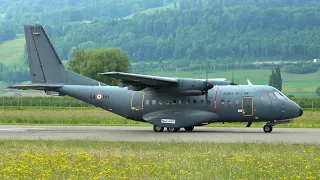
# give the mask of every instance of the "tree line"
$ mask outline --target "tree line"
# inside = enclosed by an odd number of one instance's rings
[[[87,47],[121,47],[135,61],[152,61],[189,59],[190,60],[214,60],[232,62],[236,60],[287,60],[298,59],[309,60],[320,56],[320,2],[303,0],[299,1],[280,0],[275,6],[267,0],[251,1],[256,3],[249,5],[249,1],[222,1],[222,5],[216,1],[204,0],[194,1],[180,0],[175,9],[169,9],[162,11],[158,11],[153,14],[136,13],[133,19],[117,19],[97,21],[86,24],[69,25],[65,28],[62,26],[57,29],[67,29],[68,30],[56,35],[55,30],[50,30],[53,36],[60,55],[65,59],[69,59],[73,49],[80,46]]]
[[[286,72],[290,73],[299,74],[303,74],[312,73],[318,71],[318,67],[316,65],[318,64],[314,64],[314,63],[312,64],[305,64],[301,65],[297,64],[293,64],[285,66],[283,70]]]
[[[16,31],[8,24],[1,22],[1,19],[0,22],[0,43],[4,41],[14,39],[16,36]]]
[[[0,13],[6,13],[6,22],[17,28],[17,33],[23,33],[22,24],[39,23],[44,24],[49,36],[52,37],[62,59],[71,59],[72,51],[76,48],[111,47],[119,47],[125,50],[133,61],[153,61],[190,59],[188,60],[212,60],[232,62],[236,60],[264,60],[312,59],[320,56],[320,9],[320,2],[316,0],[135,0],[129,1],[107,0],[81,0],[77,1],[69,0],[59,0],[55,1],[43,0],[1,0]],[[155,7],[160,7],[169,3],[174,3],[174,8],[169,8],[150,14],[143,13],[142,10]],[[135,14],[132,19],[121,19],[131,13]],[[9,34],[1,35],[1,24],[0,26],[0,37],[13,38]],[[11,33],[15,31],[6,31]]]
[[[28,69],[24,68],[18,68],[14,66],[13,68],[10,68],[6,66],[2,63],[0,61],[0,81],[4,81],[10,83],[17,83],[27,81],[31,80],[30,79],[30,74]]]
[[[124,0],[75,0],[57,0],[53,1],[47,0],[2,0],[0,3],[2,7],[0,7],[0,12],[6,13],[7,16],[7,20],[17,25],[30,24],[39,23],[47,25],[55,26],[68,24],[69,22],[86,21],[93,21],[97,19],[108,19],[124,17],[130,15],[133,11],[133,7],[139,8],[136,10],[143,10],[148,8],[159,7],[166,3],[173,1],[174,0],[132,0],[128,1]],[[21,31],[24,29],[20,28],[19,30]]]
[[[237,60],[264,60],[312,59],[320,56],[320,9],[320,2],[316,0],[135,0],[129,1],[107,0],[81,0],[77,1],[69,0],[59,0],[55,1],[43,0],[1,0],[0,13],[6,13],[6,21],[16,28],[18,33],[23,33],[22,24],[33,24],[37,22],[45,25],[49,35],[54,39],[54,43],[63,59],[70,59],[74,48],[111,47],[121,47],[135,61],[152,61],[189,59],[190,60],[213,60],[233,62]],[[150,14],[142,13],[144,9],[163,6],[174,2],[174,8],[169,8]],[[131,13],[135,14],[132,19],[121,19]],[[1,37],[11,37],[7,35]]]

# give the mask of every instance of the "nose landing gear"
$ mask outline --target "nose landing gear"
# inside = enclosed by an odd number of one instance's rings
[[[277,124],[287,124],[292,122],[292,120],[275,120],[267,123],[266,124],[263,128],[263,129],[265,133],[269,133],[272,132],[273,128],[273,126],[275,126]]]
[[[263,128],[263,129],[265,133],[269,133],[272,132],[273,128],[273,126],[269,125],[265,125]]]

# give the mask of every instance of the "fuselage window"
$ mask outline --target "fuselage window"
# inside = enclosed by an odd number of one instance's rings
[[[155,105],[156,105],[156,100],[152,100],[152,104]]]
[[[207,100],[207,104],[211,105],[209,104],[211,104],[211,100]]]
[[[190,104],[190,100],[186,100],[186,104]]]
[[[232,104],[232,100],[230,98],[228,101],[228,104]]]
[[[161,100],[159,100],[159,105],[162,105],[163,104]]]
[[[173,100],[172,103],[174,106],[176,104],[176,100]]]
[[[204,100],[200,100],[200,104],[204,104]]]
[[[149,100],[146,100],[145,104],[148,105],[149,105],[150,101],[149,103]]]
[[[275,93],[269,93],[269,97],[270,95],[271,100],[276,100],[278,98],[273,94]]]
[[[221,101],[221,104],[225,104],[225,100],[223,98]]]
[[[170,103],[170,101],[168,100],[166,100],[166,105],[169,105]]]
[[[197,102],[197,100],[193,100],[193,103],[196,104]]]
[[[182,105],[183,104],[183,100],[179,100],[179,104]]]
[[[239,104],[239,99],[235,99],[235,104]]]

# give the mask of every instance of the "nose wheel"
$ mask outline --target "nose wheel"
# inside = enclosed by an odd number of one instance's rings
[[[263,129],[265,133],[269,133],[272,132],[273,128],[271,125],[265,125],[263,128]]]

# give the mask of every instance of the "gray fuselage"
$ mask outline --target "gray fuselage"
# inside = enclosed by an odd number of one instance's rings
[[[176,114],[188,112],[199,113],[197,117],[192,117],[193,119],[186,117],[180,121],[188,121],[193,125],[201,125],[201,123],[224,122],[247,122],[268,121],[289,119],[301,116],[302,111],[299,105],[289,99],[276,89],[269,86],[250,85],[230,86],[214,86],[208,93],[208,95],[196,96],[173,96],[169,94],[161,93],[154,91],[131,91],[126,88],[121,88],[113,86],[86,86],[64,85],[59,92],[79,99],[126,118],[137,121],[146,121],[145,115],[156,112],[164,112],[169,119],[179,119],[180,115],[178,117]],[[179,127],[179,122],[174,125],[170,124],[167,126]],[[173,114],[171,118],[170,113]]]

